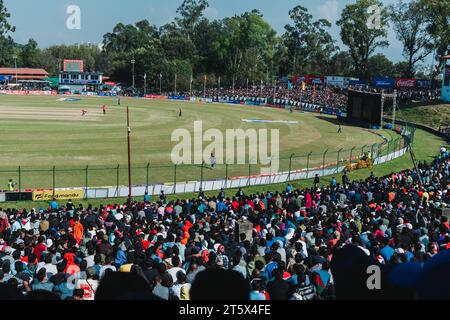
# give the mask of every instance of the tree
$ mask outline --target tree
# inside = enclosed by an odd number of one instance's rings
[[[376,49],[388,46],[388,42],[384,40],[387,36],[386,28],[388,21],[388,13],[379,0],[357,0],[357,2],[346,6],[342,12],[341,17],[337,24],[341,29],[340,35],[343,43],[348,47],[358,76],[364,78],[368,77],[368,61],[370,56],[374,53]],[[373,17],[370,9],[378,8],[379,12],[375,12],[375,20],[379,20],[379,25],[373,27],[371,24]]]
[[[25,45],[21,47],[20,54],[19,53],[20,64],[24,67],[31,67],[29,68],[39,67],[37,60],[40,51],[38,48],[38,43],[33,39],[29,39],[28,43]]]
[[[369,76],[373,76],[390,77],[393,75],[394,71],[394,64],[383,54],[376,54],[369,58],[368,62]]]
[[[285,26],[285,32],[283,36],[284,43],[288,50],[289,56],[292,57],[291,64],[291,70],[292,74],[297,73],[301,73],[305,71],[317,71],[317,67],[328,64],[331,56],[337,49],[334,44],[334,41],[328,31],[332,24],[324,19],[314,21],[312,16],[305,7],[297,6],[289,11],[289,15],[292,23]]]
[[[278,37],[275,47],[273,63],[272,70],[275,76],[279,78],[289,74],[290,71],[292,71],[291,66],[291,60],[289,54],[289,50],[282,39]]]
[[[223,65],[219,59],[219,55],[215,44],[218,43],[221,36],[221,22],[216,20],[211,22],[207,19],[203,19],[195,27],[192,39],[196,50],[197,61],[195,63],[193,72],[198,73],[203,75],[212,73],[222,75],[226,72]]]
[[[173,22],[164,26],[160,30],[160,38],[162,47],[168,59],[173,59],[188,60],[194,62],[196,58],[196,49],[194,44],[191,39],[186,37],[182,32]]]
[[[177,9],[177,13],[181,15],[181,18],[177,18],[175,19],[178,25],[181,29],[184,34],[188,36],[188,38],[192,38],[194,34],[195,27],[202,21],[203,14],[205,9],[209,7],[209,4],[207,0],[184,0],[180,7]]]
[[[166,63],[163,57],[164,56],[160,37],[160,30],[146,19],[133,24],[124,25],[123,23],[119,23],[114,27],[113,32],[105,34],[103,38],[104,52],[99,55],[98,60],[103,62],[101,63],[109,62],[111,66],[111,75],[114,80],[126,82],[132,84],[132,68],[130,62],[133,58],[136,62],[135,67],[135,77],[137,85],[144,80],[140,78],[146,73],[155,72],[160,73],[162,68]],[[155,67],[159,64],[158,68]]]
[[[4,4],[4,0],[0,0],[0,60],[0,65],[7,65],[11,63],[13,59],[12,57],[14,48],[14,42],[10,34],[15,32],[15,27],[9,24],[8,20],[11,16]]]
[[[433,50],[432,40],[433,36],[427,31],[427,20],[422,3],[418,1],[414,1],[406,3],[401,0],[395,5],[390,6],[390,15],[396,35],[397,39],[403,43],[403,55],[407,60],[408,66],[406,76],[411,78],[414,77],[415,71],[415,67],[417,63],[424,60]]]
[[[353,76],[354,74],[354,68],[352,59],[350,53],[347,51],[341,51],[332,56],[331,61],[328,68],[326,68],[327,72],[325,73],[329,74],[341,76]]]
[[[103,38],[103,43],[105,50],[117,53],[123,53],[132,51],[145,46],[146,44],[159,36],[157,28],[145,19],[136,23],[135,25],[119,23],[115,26],[112,33],[105,34]]]
[[[437,67],[434,73],[440,73],[444,62],[438,58],[450,53],[450,29],[449,25],[450,17],[450,0],[419,0],[427,20],[427,30],[433,37],[433,46],[436,50],[437,58],[439,62]]]
[[[276,33],[256,9],[251,12],[246,12],[240,16],[236,16],[229,18],[225,18],[222,22],[220,38],[216,41],[214,45],[219,57],[223,64],[225,72],[235,81],[239,77],[244,84],[244,79],[255,80],[260,80],[267,77],[273,56],[276,42]]]
[[[402,78],[406,78],[409,77],[409,65],[408,61],[400,61],[393,66],[393,70],[394,69],[392,73],[394,77]]]
[[[306,69],[307,73],[323,74],[325,73],[326,67],[330,65],[332,56],[339,48],[335,46],[334,41],[331,36],[327,30],[331,27],[331,23],[327,20],[321,19],[313,23],[314,35],[308,40],[310,49],[309,53],[308,66]]]

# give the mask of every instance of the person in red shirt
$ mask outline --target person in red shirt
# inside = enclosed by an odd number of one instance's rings
[[[34,249],[34,253],[39,261],[41,260],[42,252],[46,251],[47,249],[47,247],[44,242],[44,239],[41,235],[38,239],[38,243]]]
[[[103,105],[102,110],[104,115],[106,115],[106,112],[107,110],[105,105]]]
[[[238,200],[237,202],[236,198],[233,198],[233,200],[231,204],[231,207],[234,212],[237,212],[240,206]]]

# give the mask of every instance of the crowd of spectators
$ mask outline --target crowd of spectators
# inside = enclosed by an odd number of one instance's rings
[[[430,101],[435,100],[440,98],[441,94],[441,90],[439,89],[413,88],[415,89],[397,89],[397,99],[399,103],[408,103],[414,101]],[[347,89],[368,92],[379,93],[384,92],[390,94],[394,93],[394,89],[384,89],[367,86],[351,86]]]
[[[192,199],[169,200],[164,193],[153,199],[148,195],[133,204],[93,206],[75,205],[71,200],[63,205],[54,200],[45,208],[34,208],[30,210],[0,209],[0,299],[73,299],[77,300],[128,299],[194,300],[199,299],[299,300],[322,299],[403,299],[450,298],[450,284],[448,274],[450,262],[450,233],[448,217],[444,212],[450,204],[450,158],[447,150],[442,148],[440,154],[430,163],[419,163],[420,176],[415,170],[406,170],[381,177],[371,175],[365,180],[351,181],[345,172],[340,182],[334,178],[324,186],[316,176],[315,188],[294,189],[290,184],[283,191],[246,194],[242,189],[233,195],[222,189],[216,196],[201,191]],[[370,290],[367,269],[370,265],[381,269],[381,279],[373,285],[380,290]],[[245,223],[251,223],[250,233],[236,232]]]
[[[244,102],[282,106],[291,106],[300,109],[305,108],[304,105],[313,105],[315,109],[322,111],[324,108],[336,112],[346,112],[348,101],[348,90],[356,90],[377,93],[381,93],[383,89],[367,86],[353,86],[345,88],[336,86],[318,85],[307,85],[304,91],[300,86],[294,86],[290,88],[286,85],[274,87],[272,86],[257,86],[234,88],[209,88],[205,91],[197,90],[190,92],[178,92],[177,95],[194,96],[209,98],[215,101],[227,101],[235,103]],[[399,103],[408,103],[412,101],[430,101],[440,98],[440,89],[401,89],[397,91],[397,98]],[[383,90],[387,93],[393,93],[393,90]],[[172,91],[169,95],[176,95]]]
[[[227,101],[236,103],[243,102],[255,102],[261,104],[265,104],[279,106],[292,106],[300,109],[303,108],[302,104],[306,104],[313,105],[317,108],[324,107],[338,111],[345,111],[347,106],[347,89],[325,86],[306,86],[305,90],[298,86],[293,86],[291,89],[286,86],[276,86],[278,87],[269,86],[242,88],[212,88],[206,89],[206,91],[196,91],[180,93],[178,94],[196,96],[209,98],[215,101]]]

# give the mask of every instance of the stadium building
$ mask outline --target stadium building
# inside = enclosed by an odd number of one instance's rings
[[[43,69],[23,68],[0,68],[0,81],[6,80],[10,81],[21,80],[41,80],[49,77],[49,75],[47,71]]]
[[[49,82],[47,79],[49,75],[47,71],[43,69],[25,68],[0,68],[0,84],[3,84],[5,88],[12,89],[20,88],[27,90],[42,90],[46,89],[50,90],[49,86]]]
[[[59,74],[59,84],[58,91],[61,93],[79,94],[92,92],[96,92],[103,83],[103,74],[98,72],[88,72],[84,71],[84,62],[80,60],[64,60],[64,66],[63,70]]]

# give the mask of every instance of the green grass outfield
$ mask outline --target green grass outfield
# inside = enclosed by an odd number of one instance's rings
[[[280,129],[280,171],[287,171],[289,167],[289,156],[295,154],[291,164],[292,170],[307,168],[307,153],[312,152],[309,168],[323,164],[323,151],[329,150],[325,158],[326,163],[337,162],[337,150],[342,149],[339,159],[349,159],[350,149],[355,146],[353,156],[360,154],[364,145],[380,144],[384,140],[360,127],[344,126],[342,135],[337,134],[336,118],[308,113],[290,113],[283,109],[215,104],[205,104],[185,102],[153,101],[130,98],[123,98],[119,107],[115,98],[82,97],[80,101],[70,102],[61,100],[62,96],[0,96],[0,189],[5,189],[8,179],[19,180],[19,165],[21,189],[34,188],[53,188],[53,166],[55,166],[55,188],[84,187],[86,183],[86,169],[88,165],[88,187],[113,186],[117,184],[117,171],[120,185],[127,185],[126,105],[131,108],[133,185],[144,185],[147,181],[147,164],[150,163],[148,178],[149,183],[174,182],[174,168],[170,154],[176,143],[171,141],[172,132],[182,127],[192,132],[194,121],[203,120],[203,131],[213,127],[224,133],[226,129]],[[247,175],[250,168],[246,165],[230,165],[227,170],[223,165],[214,170],[204,169],[204,180]],[[200,165],[177,167],[177,182],[200,180]],[[266,124],[244,123],[240,119],[285,120],[297,120],[300,124]],[[379,131],[390,139],[399,137],[391,131]],[[250,166],[251,174],[259,174],[259,165]],[[101,105],[107,105],[107,115],[102,114]],[[181,106],[183,110],[183,117],[179,118],[178,111]],[[88,111],[87,116],[81,117],[82,108]],[[226,149],[225,157],[231,151]]]
[[[201,119],[208,123],[207,127],[234,128],[248,128],[254,126],[241,123],[241,118],[249,118],[286,120],[297,119],[301,125],[257,125],[263,128],[279,128],[282,147],[281,156],[287,156],[292,153],[305,154],[310,150],[318,154],[325,148],[333,149],[355,145],[361,146],[365,142],[380,142],[379,138],[359,128],[345,126],[343,136],[337,136],[333,118],[320,118],[315,115],[306,113],[290,114],[283,110],[242,106],[216,105],[147,101],[132,99],[122,99],[122,107],[116,107],[116,99],[83,98],[81,102],[58,102],[56,97],[14,97],[0,96],[0,113],[9,114],[0,118],[1,145],[0,161],[2,169],[25,165],[30,168],[45,168],[55,164],[59,167],[82,167],[88,164],[93,166],[103,164],[116,165],[118,161],[126,167],[126,140],[124,134],[126,128],[124,106],[129,105],[132,111],[134,162],[160,161],[161,170],[151,170],[161,181],[164,177],[171,178],[171,173],[163,164],[166,160],[170,161],[169,153],[172,147],[170,140],[171,131],[181,126],[189,128],[194,120]],[[423,161],[431,161],[445,142],[439,138],[422,130],[416,130],[414,149],[417,159]],[[377,176],[413,167],[409,154],[398,159],[375,167],[374,171]],[[92,199],[75,201],[84,205],[91,204],[95,206],[107,203],[123,203],[126,199]],[[47,202],[12,202],[4,205],[11,208],[47,207]],[[250,187],[243,189],[248,193],[266,190],[283,190],[287,184]],[[350,173],[351,179],[364,179],[370,174],[369,170],[361,170]],[[49,172],[34,174],[28,173],[30,180],[44,178],[48,182]],[[295,187],[312,186],[312,180],[292,182]],[[108,105],[108,115],[104,118],[99,107],[104,103]],[[87,108],[90,118],[82,119],[79,112],[83,107]],[[169,199],[188,198],[194,194],[170,195]],[[178,106],[183,106],[185,117],[178,120]],[[396,138],[391,132],[379,131],[391,138]],[[1,182],[5,181],[7,175],[0,173]],[[331,177],[322,178],[322,183],[328,183]],[[226,190],[228,195],[234,194],[237,190]],[[16,109],[26,109],[20,116]],[[60,109],[56,114],[51,112]],[[320,162],[317,156],[314,161]],[[318,135],[313,136],[310,131]],[[47,118],[41,119],[44,114]]]
[[[401,105],[397,111],[396,115],[397,119],[423,124],[435,129],[438,129],[442,127],[446,127],[450,126],[450,104],[439,101],[425,102],[419,102],[415,101],[407,104],[408,105]],[[389,110],[389,115],[392,116],[392,110]]]
[[[440,147],[444,144],[443,140],[429,133],[422,130],[417,130],[415,138],[414,148],[417,159],[421,161],[432,161],[435,155],[437,155]],[[373,170],[376,176],[381,176],[386,175],[390,173],[414,167],[408,153],[406,155],[393,161],[376,166]],[[97,208],[101,204],[121,204],[126,202],[126,198],[117,198],[115,199],[97,199],[79,200],[75,201],[76,205],[81,203],[85,206],[90,204]],[[39,207],[48,208],[48,202],[21,202],[9,202],[4,204],[4,206],[10,208],[22,209],[41,208]],[[246,193],[250,193],[266,191],[280,191],[284,190],[287,184],[284,183],[267,186],[259,186],[243,188]],[[370,174],[370,170],[360,170],[349,173],[350,179],[366,179]],[[311,187],[313,182],[311,180],[296,181],[290,183],[295,187]],[[172,200],[189,198],[197,195],[194,194],[184,194],[182,195],[169,195],[168,198]],[[225,191],[227,196],[236,194],[237,189],[230,189]],[[328,184],[332,177],[321,178],[321,184]],[[215,195],[219,192],[206,192],[207,195]],[[134,200],[138,201],[142,201],[143,197],[135,197]],[[342,174],[334,176],[340,181]],[[156,197],[152,197],[152,201],[156,200]]]

